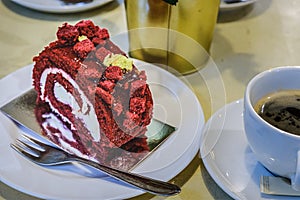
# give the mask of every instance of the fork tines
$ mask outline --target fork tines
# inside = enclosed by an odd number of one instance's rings
[[[22,154],[20,155],[24,154],[32,159],[40,156],[40,152],[46,151],[45,150],[42,146],[41,147],[42,143],[33,138],[26,135],[22,134],[20,138],[16,139],[16,140],[15,144],[11,144],[11,147],[18,152]]]

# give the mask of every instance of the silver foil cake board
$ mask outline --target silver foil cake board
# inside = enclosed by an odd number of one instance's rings
[[[42,135],[42,131],[40,126],[36,119],[35,112],[37,92],[33,89],[30,90],[19,96],[3,106],[0,109],[3,113],[15,122],[16,122],[19,127],[27,132],[32,136],[33,133],[38,138],[44,139],[46,143],[54,144]],[[148,125],[146,134],[147,138],[147,144],[150,150],[144,157],[135,164],[133,168],[139,163],[155,151],[155,149],[165,141],[176,129],[176,128],[172,126],[162,122],[156,119],[152,119],[151,123]]]

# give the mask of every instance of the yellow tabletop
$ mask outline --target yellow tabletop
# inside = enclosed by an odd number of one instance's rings
[[[235,10],[220,12],[211,49],[211,55],[220,73],[224,84],[226,96],[225,101],[229,103],[242,98],[246,84],[256,74],[272,67],[290,65],[300,65],[300,29],[299,22],[300,0],[289,0],[288,2],[280,0],[257,0],[254,4]],[[55,39],[55,33],[58,27],[64,22],[74,23],[82,19],[92,19],[95,23],[107,28],[112,36],[119,34],[127,30],[123,1],[119,0],[91,11],[73,14],[49,14],[31,10],[18,5],[8,0],[1,0],[0,5],[0,79],[24,66],[32,63],[32,57],[38,54],[44,46]],[[179,199],[231,199],[211,178],[198,155],[192,161],[173,181],[182,187],[182,192],[176,196],[165,198],[147,194],[131,199]],[[0,182],[0,200],[5,199],[33,200],[37,198],[20,192]],[[204,108],[206,120],[212,114],[208,108]]]

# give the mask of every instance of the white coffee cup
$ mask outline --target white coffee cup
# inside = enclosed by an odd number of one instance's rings
[[[259,162],[263,165],[270,171],[275,174],[281,176],[291,179],[293,189],[300,190],[300,136],[295,135],[281,130],[270,124],[258,115],[254,108],[254,106],[258,100],[269,94],[282,90],[300,90],[300,66],[286,66],[284,67],[278,67],[261,73],[257,75],[252,79],[251,79],[246,88],[244,99],[244,126],[249,145]]]

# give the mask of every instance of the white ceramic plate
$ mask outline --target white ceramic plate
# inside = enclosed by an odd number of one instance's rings
[[[221,0],[220,5],[220,10],[223,11],[229,11],[241,8],[250,4],[254,3],[257,0],[249,0],[245,2],[234,3],[228,4],[226,3],[222,0]]]
[[[235,199],[253,199],[257,200],[262,199],[266,200],[275,199],[295,199],[292,197],[273,196],[262,194],[260,192],[259,184],[260,176],[263,175],[272,176],[256,159],[253,153],[248,145],[243,126],[243,100],[239,100],[227,105],[215,113],[209,120],[207,124],[211,121],[214,121],[214,127],[205,126],[203,132],[208,138],[216,132],[220,131],[219,138],[214,147],[209,151],[206,150],[206,144],[202,144],[201,155],[205,166],[212,177],[219,186],[228,194]]]
[[[10,0],[18,4],[28,8],[44,12],[57,13],[71,13],[84,11],[98,7],[99,7],[113,1],[114,0],[94,0],[91,2],[87,3],[67,4],[59,0]]]
[[[167,181],[174,177],[187,166],[199,150],[201,131],[204,125],[204,118],[202,109],[194,93],[182,82],[176,77],[166,71],[159,68],[153,65],[136,60],[134,60],[136,66],[140,69],[145,69],[148,77],[148,82],[154,98],[154,117],[170,124],[179,129],[152,154],[137,167],[134,172],[162,180]],[[0,112],[0,175],[1,181],[18,190],[31,195],[46,199],[73,199],[123,199],[133,197],[142,194],[144,191],[129,187],[110,178],[99,174],[93,174],[86,172],[87,176],[69,170],[75,167],[69,166],[58,168],[47,168],[39,166],[25,159],[15,152],[9,146],[22,131],[10,120]],[[0,80],[0,107],[25,91],[32,87],[31,78],[32,64],[15,72]],[[100,176],[97,178],[91,178],[90,175],[95,175]]]

